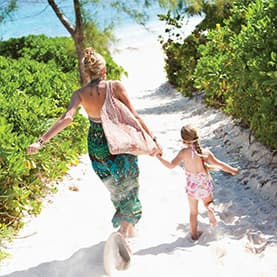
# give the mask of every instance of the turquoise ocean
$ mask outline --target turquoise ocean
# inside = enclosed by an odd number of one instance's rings
[[[5,22],[0,25],[0,37],[2,40],[6,40],[10,38],[20,37],[32,34],[37,35],[44,34],[50,37],[63,36],[69,36],[69,34],[57,17],[52,9],[46,0],[18,0],[18,8]],[[102,5],[91,4],[87,9],[93,18],[97,19],[96,21],[100,29],[114,22],[114,33],[118,39],[129,45],[120,45],[128,47],[133,45],[138,46],[142,45],[150,38],[157,38],[164,30],[164,23],[159,20],[157,15],[166,13],[166,11],[161,8],[156,4],[147,10],[149,18],[145,27],[139,25],[131,18],[122,12],[120,13],[108,5],[110,0],[106,0],[104,6]],[[74,23],[73,0],[57,0],[56,2],[61,9],[72,23]],[[191,32],[196,24],[200,21],[201,17],[195,17],[188,19],[184,32],[187,36]],[[0,0],[0,5],[1,5],[8,0]],[[138,10],[143,8],[134,4]]]

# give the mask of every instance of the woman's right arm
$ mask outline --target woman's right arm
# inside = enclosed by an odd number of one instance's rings
[[[114,81],[113,83],[114,93],[117,98],[126,105],[133,114],[135,117],[139,122],[142,127],[151,138],[152,136],[152,138],[155,143],[157,147],[157,149],[156,153],[152,154],[154,155],[158,153],[162,154],[162,148],[154,135],[147,126],[144,121],[136,111],[131,101],[125,88],[121,82],[119,81]]]
[[[77,109],[80,104],[80,100],[79,95],[78,96],[79,91],[75,91],[77,92],[74,92],[70,100],[70,102],[66,112],[62,115],[46,133],[42,135],[42,137],[36,142],[28,146],[27,153],[30,155],[36,154],[43,145],[44,143],[49,141],[49,140],[60,132],[65,128],[72,122],[77,111]]]

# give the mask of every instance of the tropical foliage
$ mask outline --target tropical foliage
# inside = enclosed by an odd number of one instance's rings
[[[166,69],[170,81],[186,95],[191,95],[195,90],[204,91],[206,102],[211,105],[221,108],[227,113],[239,118],[244,125],[249,127],[255,133],[257,138],[273,149],[277,148],[277,38],[276,21],[277,8],[275,0],[264,0],[246,1],[238,0],[233,3],[229,10],[228,16],[213,27],[209,23],[204,33],[204,27],[202,22],[201,32],[198,26],[192,35],[180,42],[173,39],[162,42],[165,50],[167,62]],[[174,27],[174,35],[179,34]]]
[[[55,192],[57,188],[54,181],[62,177],[67,171],[69,166],[78,163],[78,156],[87,151],[86,145],[87,119],[83,116],[78,114],[71,125],[57,136],[35,156],[28,156],[26,152],[27,146],[41,136],[66,109],[71,93],[79,87],[78,71],[76,66],[77,60],[72,40],[68,38],[48,38],[44,36],[29,36],[0,42],[0,111],[1,115],[0,124],[0,244],[3,248],[4,239],[11,238],[23,226],[22,219],[27,214],[39,214],[43,197],[50,192]],[[119,79],[124,70],[117,66],[110,56],[106,56],[109,72],[107,77]],[[0,260],[4,252],[0,250]]]

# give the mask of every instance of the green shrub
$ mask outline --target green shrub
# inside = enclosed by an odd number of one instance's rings
[[[195,80],[194,85],[197,90],[203,90],[205,93],[205,98],[207,103],[214,106],[219,107],[225,106],[226,102],[226,95],[228,95],[227,91],[230,90],[230,82],[232,82],[232,76],[228,74],[228,69],[232,63],[232,59],[231,55],[232,50],[226,40],[227,35],[224,28],[221,28],[218,23],[215,30],[209,32],[207,36],[207,42],[205,45],[201,45],[198,49],[201,57],[198,61],[197,65],[194,72]]]
[[[199,58],[198,50],[198,46],[203,43],[204,43],[205,39],[202,35],[198,34],[193,34],[184,39],[183,43],[175,42],[170,41],[163,44],[163,48],[166,55],[165,62],[165,68],[167,75],[167,77],[171,84],[173,85],[186,96],[191,96],[196,90],[194,87],[194,77],[193,73]]]
[[[241,119],[243,123],[250,127],[255,133],[258,139],[275,150],[277,146],[276,136],[277,138],[277,75],[277,29],[276,31],[277,21],[276,17],[277,11],[277,7],[273,0],[258,0],[250,2],[249,6],[245,6],[243,1],[238,1],[234,6],[232,10],[232,15],[225,23],[223,27],[218,26],[208,34],[206,45],[199,48],[201,55],[195,71],[195,84],[196,88],[205,90],[205,97],[207,102],[212,105],[222,106],[225,112]],[[236,19],[238,24],[244,23],[238,29],[235,25]]]
[[[8,58],[0,57],[0,79],[4,85],[0,90],[0,112],[2,116],[0,124],[0,171],[1,193],[0,210],[2,214],[0,223],[17,228],[21,227],[21,219],[25,212],[39,214],[41,205],[40,200],[49,190],[42,181],[59,178],[67,171],[67,165],[71,159],[75,159],[79,154],[86,152],[86,137],[84,133],[88,125],[86,119],[82,116],[77,116],[73,124],[64,132],[56,137],[47,149],[42,149],[39,154],[31,157],[26,154],[27,146],[48,129],[51,125],[64,110],[68,103],[69,96],[76,86],[71,73],[64,73],[52,64],[42,64],[22,57],[18,61]],[[3,77],[7,71],[12,75],[20,72],[13,81]]]
[[[37,140],[57,119],[66,110],[72,92],[79,88],[79,76],[76,65],[77,61],[71,38],[49,38],[45,36],[30,36],[0,42],[0,148],[0,260],[8,255],[4,249],[4,242],[11,239],[23,225],[22,218],[27,214],[40,214],[42,200],[47,194],[57,191],[56,182],[51,182],[63,177],[71,164],[76,164],[79,155],[87,152],[87,138],[88,120],[78,112],[73,122],[62,132],[56,136],[34,156],[27,155],[26,151],[29,144]],[[108,78],[119,79],[124,72],[123,68],[117,65],[106,51],[104,55],[107,61]]]
[[[178,12],[173,17],[170,12],[159,17],[170,26],[166,29],[167,39],[160,39],[166,55],[166,70],[169,81],[179,90],[186,95],[190,95],[196,90],[204,91],[206,102],[210,105],[222,108],[225,112],[238,118],[255,133],[257,138],[268,146],[275,150],[277,146],[277,53],[277,6],[274,0],[238,0],[234,1],[217,1],[213,4],[205,2],[202,8],[206,15],[204,20],[197,26],[192,35],[186,38],[182,38],[182,31],[184,27],[182,10]],[[195,14],[195,5],[184,8],[190,14]]]
[[[159,15],[160,20],[166,22],[167,26],[164,37],[160,35],[160,42],[164,51],[165,55],[165,69],[169,82],[173,85],[186,96],[191,96],[195,89],[193,85],[194,83],[194,78],[193,73],[197,63],[198,58],[199,60],[198,46],[205,43],[205,36],[199,32],[197,30],[190,35],[185,38],[182,32],[182,26],[184,19],[184,15],[180,14],[181,12],[174,14],[169,12],[165,15]]]
[[[13,238],[18,231],[23,225],[22,218],[27,214],[40,214],[42,200],[46,195],[57,190],[54,180],[62,178],[71,164],[75,164],[79,155],[87,152],[87,138],[88,120],[78,112],[73,122],[62,132],[54,138],[34,156],[27,155],[26,151],[29,144],[37,140],[57,119],[66,109],[72,92],[79,88],[79,75],[77,69],[77,59],[72,49],[73,45],[71,38],[49,38],[43,36],[31,36],[0,42],[0,135],[0,260],[8,254],[4,251],[4,242]],[[119,79],[124,72],[123,68],[117,65],[106,51],[104,55],[107,61],[108,78]]]
[[[50,38],[44,35],[29,35],[29,36],[18,38],[12,38],[6,41],[0,41],[0,55],[7,57],[10,57],[14,59],[25,58],[30,60],[34,60],[38,62],[49,63],[53,62],[57,66],[64,72],[72,71],[77,69],[77,65],[76,61],[77,57],[74,46],[73,40],[68,37],[62,37]]]

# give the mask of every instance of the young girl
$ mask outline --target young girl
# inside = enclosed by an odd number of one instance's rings
[[[182,126],[181,135],[185,147],[181,149],[175,158],[170,162],[162,158],[161,154],[156,156],[162,163],[162,164],[171,169],[183,162],[186,174],[186,192],[188,196],[188,200],[190,209],[190,220],[191,238],[195,240],[199,239],[201,232],[198,232],[197,228],[198,204],[198,200],[202,200],[204,205],[207,210],[210,223],[212,226],[216,226],[216,219],[214,213],[213,207],[212,184],[212,180],[208,170],[222,170],[233,175],[238,174],[238,169],[231,166],[221,161],[214,156],[212,152],[207,149],[201,149],[199,142],[199,138],[197,129],[190,125]]]

